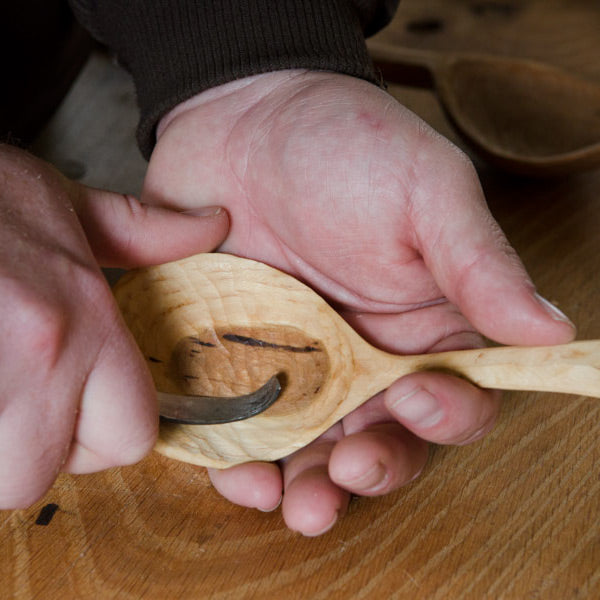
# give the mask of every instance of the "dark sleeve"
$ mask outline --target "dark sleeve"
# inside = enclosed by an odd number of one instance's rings
[[[365,36],[375,32],[390,21],[399,0],[236,0],[70,0],[77,17],[92,34],[115,51],[121,64],[132,74],[136,88],[140,110],[138,141],[143,154],[148,158],[153,148],[156,124],[165,113],[184,100],[202,91],[233,80],[260,73],[293,68],[336,71],[380,84],[366,49]]]

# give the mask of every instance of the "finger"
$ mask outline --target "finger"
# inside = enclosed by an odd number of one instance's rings
[[[131,336],[119,321],[108,341],[104,346],[85,382],[73,435],[74,444],[62,470],[73,473],[89,473],[113,467],[136,463],[147,455],[155,444],[158,428],[158,413],[155,390],[150,374]]]
[[[68,452],[76,409],[76,401],[69,402],[70,390],[65,389],[66,401],[57,390],[44,390],[31,386],[25,395],[11,394],[10,403],[2,411],[2,418],[0,422],[0,509],[26,508],[43,496],[53,483]]]
[[[471,165],[465,161],[454,159],[436,165],[437,175],[428,186],[419,186],[413,204],[428,207],[428,211],[413,211],[413,222],[418,238],[418,245],[426,263],[443,292],[461,311],[474,326],[486,336],[505,344],[552,344],[566,342],[574,338],[574,327],[563,314],[536,295],[534,287],[522,264],[487,208],[480,185]]]
[[[417,354],[429,352],[434,348],[438,351],[461,348],[480,347],[483,342],[482,337],[474,331],[472,326],[454,305],[445,301],[435,305],[401,313],[383,314],[345,311],[341,313],[345,320],[365,339],[380,348],[389,352],[400,354]]]
[[[107,192],[81,186],[73,205],[96,259],[102,266],[127,268],[167,262],[202,252],[211,251],[223,241],[227,233],[229,220],[226,211],[217,207],[205,207],[196,211],[183,213],[161,207],[145,205],[132,196]]]
[[[480,389],[461,379],[438,373],[421,372],[404,378],[397,382],[384,394],[380,394],[344,418],[344,430],[348,434],[363,430],[375,423],[380,423],[394,418],[419,436],[430,441],[442,443],[459,443],[481,437],[493,427],[499,408],[499,393]],[[348,319],[363,334],[388,350],[396,353],[411,352],[436,352],[483,346],[483,339],[471,330],[471,326],[451,303],[446,303],[396,315],[350,315]],[[428,425],[427,419],[440,421],[434,425]]]
[[[366,496],[376,496],[388,493],[411,481],[418,476],[424,467],[427,460],[427,443],[413,435],[398,423],[384,423],[371,426],[367,429],[344,438],[333,449],[329,464],[329,473],[331,480],[339,486],[355,494]]]
[[[70,330],[70,315],[55,293],[45,298],[15,278],[7,277],[2,282],[2,298],[8,311],[8,316],[0,322],[0,472],[0,508],[23,508],[38,500],[52,484],[68,451],[77,410],[80,388],[84,375],[71,361],[67,349]]]
[[[270,512],[274,510],[280,505],[282,497],[282,478],[280,468],[275,463],[260,463],[256,462],[239,465],[224,470],[208,469],[209,476],[214,487],[221,495],[234,504],[250,508],[256,508],[264,512]]]
[[[500,404],[500,393],[475,387],[465,380],[447,374],[430,372],[419,372],[403,377],[390,386],[384,393],[384,403],[391,414],[404,426],[422,439],[441,444],[466,444],[481,438],[492,429],[498,415]]]
[[[338,424],[318,440],[281,462],[284,476],[284,495],[282,503],[282,515],[289,528],[311,538],[320,535],[331,529],[337,521],[346,511],[350,497],[348,492],[343,490],[330,480],[328,470],[329,458],[337,440],[342,437],[341,425]]]

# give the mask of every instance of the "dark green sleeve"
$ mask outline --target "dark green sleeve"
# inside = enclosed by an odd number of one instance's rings
[[[365,79],[378,84],[379,80],[366,50],[365,36],[373,33],[390,21],[399,0],[152,0],[70,0],[77,17],[92,34],[115,51],[122,65],[131,72],[136,88],[140,110],[138,141],[143,154],[148,158],[154,145],[156,124],[165,113],[182,101],[202,91],[233,80],[260,73],[293,68],[334,71]]]

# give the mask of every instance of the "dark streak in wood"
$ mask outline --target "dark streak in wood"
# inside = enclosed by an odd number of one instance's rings
[[[321,352],[321,349],[311,346],[298,347],[287,345],[281,345],[254,338],[232,334],[225,334],[221,337],[228,341],[253,347],[257,347],[280,350],[298,353]]]
[[[189,339],[192,343],[197,344],[204,347],[215,347],[215,344],[201,340],[198,338],[190,337]]]
[[[162,363],[163,361],[157,358],[152,356],[149,356],[147,357],[150,362],[157,363]]]

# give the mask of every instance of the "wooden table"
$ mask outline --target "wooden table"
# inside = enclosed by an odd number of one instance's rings
[[[88,599],[257,598],[363,599],[370,598],[462,599],[466,598],[557,599],[600,598],[600,402],[588,398],[531,393],[508,394],[498,426],[485,440],[468,447],[434,448],[427,468],[418,481],[382,499],[354,499],[347,516],[328,535],[308,540],[286,530],[279,513],[264,514],[230,505],[212,489],[203,470],[153,454],[136,466],[88,476],[62,475],[46,497],[30,509],[0,512],[0,598]],[[580,339],[600,338],[600,277],[600,171],[551,182],[516,179],[480,165],[480,174],[492,210],[523,259],[543,295],[551,299],[578,324]],[[488,2],[405,0],[393,26],[384,34],[399,43],[443,49],[482,49],[486,45],[494,52],[544,59],[600,82],[600,19],[592,1]],[[136,192],[145,168],[131,141],[136,117],[129,80],[102,56],[96,56],[39,144],[37,150],[86,182]],[[454,138],[431,93],[395,88],[391,91],[441,131]]]

